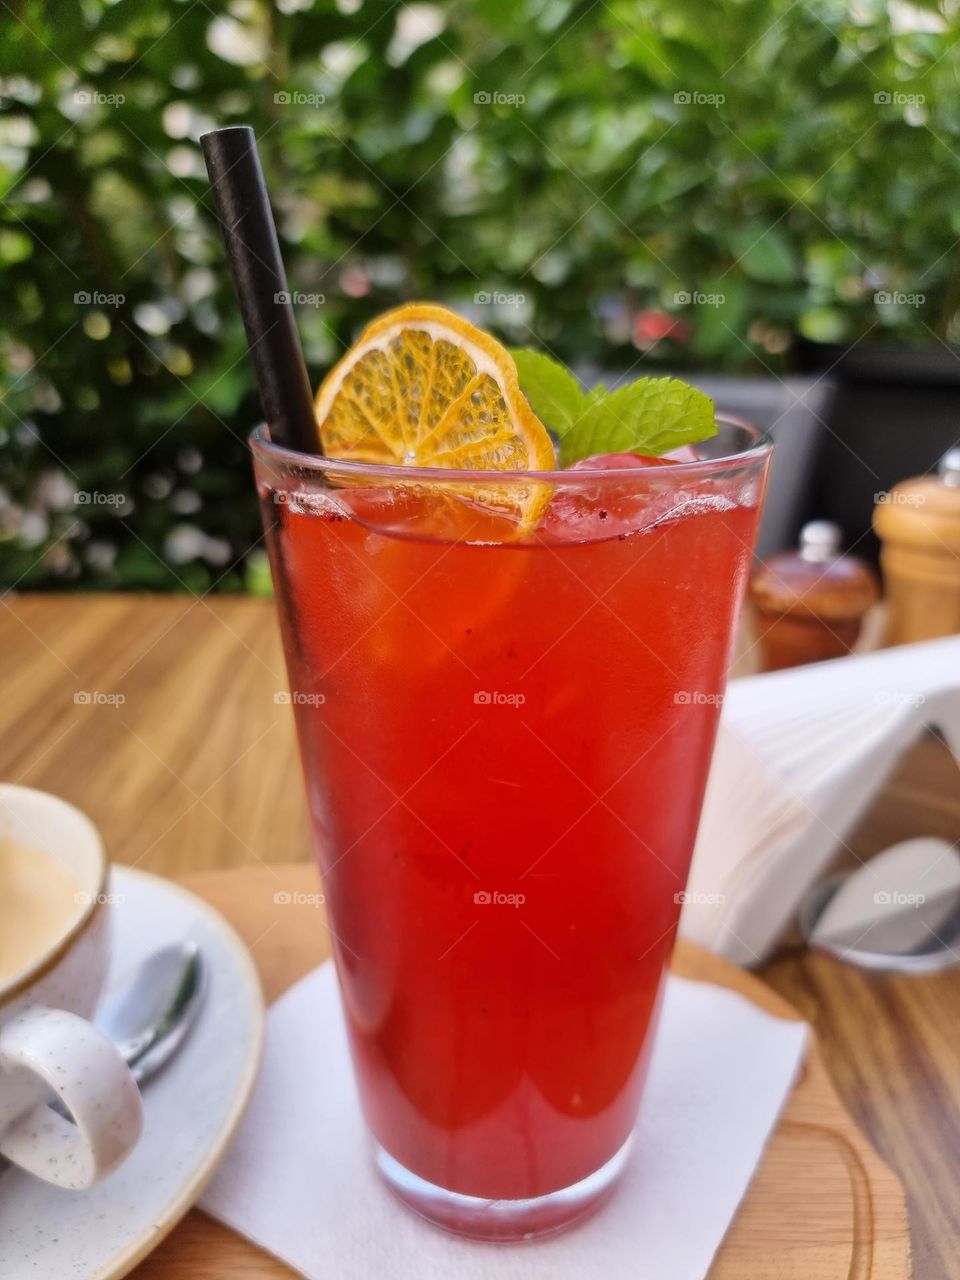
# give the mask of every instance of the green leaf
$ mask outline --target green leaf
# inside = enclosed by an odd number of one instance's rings
[[[9,230],[0,230],[0,262],[7,264],[13,264],[21,262],[30,257],[33,251],[33,243],[28,236],[15,229]]]
[[[511,353],[517,365],[520,386],[538,417],[560,437],[560,464],[566,466],[579,459],[601,453],[628,451],[656,456],[679,446],[696,442],[716,433],[713,401],[703,393],[676,378],[642,378],[610,393],[601,383],[585,394],[569,370],[547,355],[527,349],[514,349]]]
[[[760,226],[753,224],[737,230],[730,238],[731,244],[737,258],[737,267],[749,278],[763,283],[785,285],[795,282],[799,271],[799,263],[792,243],[778,226],[774,225],[765,230]]]
[[[269,563],[266,552],[262,548],[254,551],[247,557],[245,564],[245,583],[248,593],[255,596],[265,598],[271,598],[273,594],[272,581]]]
[[[511,353],[516,363],[521,387],[535,414],[549,429],[562,438],[583,414],[585,397],[577,381],[566,367],[544,354],[528,349],[513,349]]]
[[[695,354],[708,362],[717,358],[734,336],[745,333],[749,320],[750,288],[754,288],[733,274],[724,278],[710,278],[698,283],[701,297],[707,300],[695,304],[688,313],[692,327],[691,348]]]
[[[829,343],[842,341],[847,336],[847,321],[843,312],[837,308],[821,307],[805,310],[799,318],[798,328],[803,337],[811,341]]]
[[[593,402],[576,423],[562,438],[560,450],[560,465],[567,466],[580,459],[602,453],[627,451],[656,456],[678,447],[705,439],[716,433],[713,402],[708,396],[678,379],[665,378],[642,378]]]

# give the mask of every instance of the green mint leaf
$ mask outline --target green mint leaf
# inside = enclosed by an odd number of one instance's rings
[[[715,434],[714,405],[708,396],[678,379],[666,377],[647,377],[591,400],[574,424],[562,435],[560,447],[560,464],[565,467],[582,458],[610,452],[630,452],[658,456],[683,445],[695,443]]]
[[[517,367],[521,388],[536,415],[546,427],[562,438],[582,416],[586,399],[577,381],[566,367],[546,355],[529,349],[522,348],[511,351]]]
[[[678,379],[666,377],[646,377],[611,392],[600,383],[585,394],[576,379],[565,367],[545,354],[525,348],[510,351],[516,363],[520,385],[534,412],[560,440],[560,463],[562,467],[592,455],[614,452],[631,452],[656,456],[709,437],[716,433],[713,402],[708,396]]]

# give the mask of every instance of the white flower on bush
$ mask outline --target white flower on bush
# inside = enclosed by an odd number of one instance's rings
[[[221,566],[229,562],[232,550],[230,543],[226,540],[209,536],[196,526],[187,524],[179,524],[166,537],[164,545],[165,558],[173,564],[183,564],[198,559],[203,559],[214,565]]]
[[[34,490],[34,499],[40,506],[53,511],[64,510],[73,506],[77,486],[67,475],[65,471],[56,468],[43,471],[39,477]]]
[[[109,573],[113,570],[117,554],[117,546],[111,543],[99,540],[92,540],[86,547],[84,553],[84,559],[91,569],[99,573]]]
[[[47,539],[49,532],[49,523],[46,517],[42,512],[35,510],[25,510],[21,516],[18,531],[18,541],[22,547],[31,548],[42,545]]]

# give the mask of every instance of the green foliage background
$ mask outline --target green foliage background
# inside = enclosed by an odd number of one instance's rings
[[[200,0],[6,0],[0,11],[0,381],[0,585],[257,590],[264,574],[244,437],[258,410],[195,139],[213,124],[253,123],[259,135],[311,369],[317,379],[366,318],[406,297],[450,301],[515,344],[544,344],[567,362],[779,370],[789,363],[792,334],[834,343],[886,337],[904,343],[956,340],[959,127],[957,6],[747,0],[456,0],[443,6],[354,0],[238,0],[223,6]]]

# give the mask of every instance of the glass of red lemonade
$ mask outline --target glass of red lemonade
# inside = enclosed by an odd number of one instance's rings
[[[601,1202],[627,1161],[688,871],[770,454],[769,441],[745,424],[718,419],[718,434],[671,461],[588,462],[557,472],[468,472],[339,461],[278,448],[260,428],[252,444],[309,802],[359,1093],[380,1174],[420,1215],[455,1232],[488,1239],[528,1238],[570,1224]],[[535,486],[550,503],[535,529],[518,529],[493,490]]]

